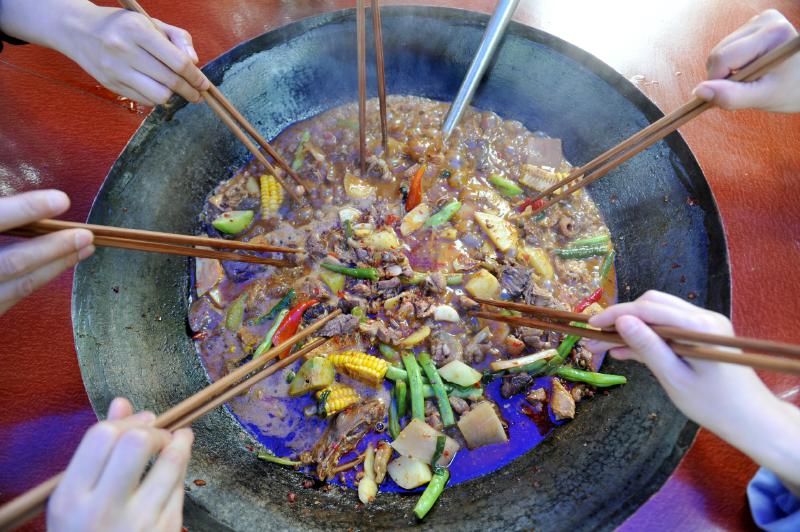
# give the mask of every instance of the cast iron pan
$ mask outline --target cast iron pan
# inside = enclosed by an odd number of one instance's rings
[[[421,526],[432,529],[609,529],[620,523],[660,487],[693,440],[696,428],[673,407],[651,374],[641,365],[608,361],[607,371],[627,374],[630,384],[581,404],[575,420],[559,428],[532,452],[494,473],[450,488]],[[137,407],[161,412],[209,383],[188,336],[186,326],[189,259],[102,248],[75,273],[73,313],[77,350],[89,398],[101,416],[114,396],[128,396]],[[697,163],[680,136],[674,134],[596,183],[590,191],[602,210],[617,249],[620,299],[633,299],[649,288],[668,291],[725,314],[730,310],[730,280],[724,236],[716,206]],[[544,32],[513,23],[473,104],[563,139],[566,157],[580,165],[663,115],[625,79],[592,56]],[[238,530],[399,528],[416,525],[411,510],[417,496],[383,494],[367,510],[356,510],[356,493],[336,488],[328,492],[303,489],[300,474],[256,460],[244,447],[254,441],[226,410],[218,409],[193,425],[197,436],[187,481],[186,523],[192,531],[231,528]],[[147,118],[111,170],[92,208],[89,222],[188,234],[198,231],[197,216],[209,191],[250,157],[207,107],[174,99],[171,111],[160,108]],[[300,21],[245,42],[208,65],[205,72],[269,139],[294,122],[357,98],[354,10],[347,10]],[[386,7],[383,16],[388,92],[452,99],[483,32],[487,16],[458,10],[421,7]],[[298,493],[296,503],[287,503],[288,492]],[[193,485],[194,478],[207,481],[203,488]]]

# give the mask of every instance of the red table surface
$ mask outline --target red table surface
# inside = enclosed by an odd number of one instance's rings
[[[681,130],[701,165],[717,199],[728,236],[733,274],[733,320],[739,334],[800,343],[794,315],[800,295],[800,239],[800,182],[800,116],[714,110],[703,115]],[[7,47],[0,59],[0,194],[45,187],[62,188],[74,202],[66,218],[83,221],[105,174],[145,116],[102,89],[75,65],[55,52],[32,46]],[[81,380],[73,342],[70,317],[71,271],[0,318],[0,372],[5,378],[0,395],[0,500],[16,495],[65,467],[86,428],[96,420]],[[704,60],[713,44],[760,11],[773,6],[800,25],[800,7],[793,1],[695,0],[621,0],[602,2],[587,0],[528,0],[521,3],[514,19],[556,35],[592,53],[636,83],[666,113],[687,100],[692,87],[705,76]],[[753,528],[743,490],[756,468],[750,460],[708,432],[703,430],[669,481],[621,527],[627,530],[693,530]],[[144,3],[152,15],[190,30],[204,63],[238,43],[293,20],[354,5],[352,1],[175,2],[152,0]],[[800,404],[800,380],[767,373],[764,377],[776,394]],[[427,2],[489,13],[494,3],[486,0]]]

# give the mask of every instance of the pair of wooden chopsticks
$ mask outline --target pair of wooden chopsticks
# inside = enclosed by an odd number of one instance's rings
[[[5,232],[11,236],[30,238],[66,229],[87,229],[95,235],[94,244],[98,246],[110,247],[185,256],[190,256],[231,261],[256,263],[281,267],[290,266],[288,261],[211,249],[198,248],[197,246],[259,252],[302,253],[302,249],[251,243],[238,241],[167,233],[47,219]]]
[[[303,356],[327,342],[327,338],[319,338],[274,364],[266,365],[277,357],[282,351],[318,331],[322,326],[341,312],[337,309],[296,334],[283,343],[271,349],[258,358],[254,359],[158,416],[153,426],[173,431],[189,425],[198,418],[243,392],[270,375],[294,362]],[[0,507],[0,530],[8,530],[20,526],[44,510],[47,500],[63,477],[62,472]]]
[[[302,194],[287,183],[247,135],[248,134],[259,144],[294,181],[306,191],[310,190],[310,185],[303,180],[292,168],[270,145],[258,132],[252,124],[235,108],[215,85],[210,84],[209,90],[200,93],[208,106],[269,172],[274,175],[281,185],[294,200],[299,201]],[[157,30],[161,31],[150,16],[136,0],[118,0],[124,9],[136,12],[146,17]],[[242,131],[242,127],[247,133]]]
[[[710,108],[715,106],[711,103],[695,97],[680,107],[579,168],[575,169],[564,179],[542,192],[533,199],[529,214],[535,214],[551,206],[575,191],[588,185],[602,177],[611,170],[666,136]],[[770,70],[800,50],[800,35],[766,54],[730,76],[730,80],[748,82],[757,80]],[[559,195],[551,195],[567,185],[571,185]],[[572,183],[579,179],[578,183]]]
[[[357,0],[356,13],[357,35],[358,83],[359,101],[359,139],[360,169],[362,179],[366,174],[366,23],[365,4],[364,0]],[[378,87],[382,141],[384,156],[388,155],[388,145],[384,67],[384,60],[380,8],[380,0],[372,0],[371,4],[376,55],[376,68]]]
[[[690,358],[730,363],[792,374],[800,375],[800,357],[800,346],[796,345],[743,337],[714,335],[673,327],[652,325],[653,331],[669,343],[671,348],[679,355]],[[475,317],[499,321],[518,326],[523,326],[572,334],[622,346],[627,345],[623,338],[612,329],[602,330],[574,326],[569,322],[587,323],[589,316],[583,314],[518,303],[479,298],[474,298],[478,302],[496,307],[523,312],[553,320],[559,320],[567,323],[478,311],[469,313]],[[739,353],[707,346],[720,346],[758,353]]]

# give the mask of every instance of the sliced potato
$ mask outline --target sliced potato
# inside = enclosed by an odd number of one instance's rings
[[[434,311],[434,319],[437,321],[443,321],[456,323],[460,321],[460,317],[456,309],[451,306],[447,305],[438,305]]]
[[[547,253],[543,248],[527,246],[523,246],[519,253],[520,258],[527,262],[537,273],[541,277],[545,280],[552,280],[554,277],[554,272],[552,264]]]
[[[335,369],[333,364],[328,358],[318,356],[305,361],[298,371],[289,388],[289,395],[293,397],[299,396],[309,392],[319,390],[332,384],[335,377]]]
[[[388,465],[387,470],[390,476],[398,486],[404,489],[413,489],[428,483],[432,479],[432,474],[429,466],[420,460],[405,456],[400,456],[392,460]]]
[[[475,406],[468,412],[461,416],[457,424],[469,448],[473,449],[487,445],[507,442],[508,438],[500,419],[491,403],[484,401]]]
[[[399,342],[400,346],[408,348],[412,347],[420,343],[426,339],[430,335],[431,331],[430,326],[424,325]]]
[[[500,251],[505,252],[511,248],[516,246],[518,241],[518,232],[516,227],[510,222],[498,216],[492,214],[481,212],[475,212],[474,216],[476,220],[481,227]]]
[[[368,247],[378,251],[386,251],[396,249],[400,247],[400,243],[396,234],[392,228],[387,227],[368,236],[364,241]]]
[[[348,221],[352,222],[360,217],[362,213],[357,209],[349,206],[343,208],[339,210],[339,218],[341,225]]]
[[[219,260],[217,259],[201,258],[196,258],[196,289],[198,297],[201,297],[217,285],[222,279],[224,275],[223,269]]]
[[[428,219],[431,213],[430,206],[425,203],[421,203],[406,214],[401,221],[400,231],[403,236],[407,236],[423,226],[424,222]]]
[[[495,276],[485,269],[481,269],[470,277],[469,281],[465,285],[465,290],[470,294],[475,297],[490,299],[498,296],[500,292],[500,284]]]
[[[356,199],[364,199],[376,196],[377,188],[349,173],[344,176],[343,184],[346,194],[350,197]]]
[[[399,433],[397,438],[390,445],[402,456],[415,458],[429,464],[436,449],[437,437],[445,434],[434,429],[419,419],[414,419]],[[460,446],[454,439],[447,436],[444,450],[436,465],[446,467],[453,459]]]
[[[463,387],[468,387],[477,384],[482,379],[482,373],[463,362],[458,360],[453,360],[437,370],[441,377],[445,380]]]
[[[498,371],[521,367],[537,361],[551,358],[557,354],[556,349],[548,349],[519,358],[498,360],[492,361],[490,365],[492,371]]]

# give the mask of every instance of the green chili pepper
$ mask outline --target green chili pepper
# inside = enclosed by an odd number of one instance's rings
[[[406,368],[408,374],[409,388],[411,400],[411,409],[413,418],[425,421],[424,408],[424,397],[423,397],[421,373],[420,368],[414,355],[412,352],[405,352],[402,357],[403,362]]]
[[[291,384],[292,380],[293,382],[296,377],[296,373],[295,372],[290,370],[286,375],[285,379],[286,383]]]
[[[586,246],[555,249],[554,252],[564,259],[581,259],[599,255],[605,255],[609,252],[607,244],[595,244]]]
[[[454,286],[459,285],[463,283],[463,274],[451,274],[446,277],[446,282],[447,286]]]
[[[397,406],[394,400],[390,400],[388,422],[388,430],[390,435],[393,440],[397,438],[400,432],[399,418]]]
[[[416,285],[423,283],[427,279],[427,274],[419,272],[414,272],[411,277],[403,277],[402,279],[405,284]]]
[[[432,478],[414,508],[414,513],[419,519],[423,519],[430,510],[441,495],[450,477],[448,468],[435,468]]]
[[[353,237],[352,223],[351,220],[345,220],[344,225],[343,223],[344,229],[344,235],[347,240],[348,240]]]
[[[549,360],[543,370],[545,374],[550,375],[554,374],[561,367],[569,353],[570,353],[576,342],[582,338],[579,336],[570,334],[566,336],[557,349],[557,354],[551,358]]]
[[[604,234],[606,235],[601,235],[579,239],[572,242],[568,244],[568,248],[574,248],[579,247],[592,246],[598,244],[604,244],[608,243],[610,239],[610,235]]]
[[[607,279],[610,273],[611,268],[614,264],[616,254],[615,250],[612,249],[606,256],[602,264],[599,272],[600,276],[600,284],[604,283]]]
[[[566,380],[573,381],[583,382],[596,387],[607,387],[625,384],[627,383],[626,377],[622,375],[598,373],[599,372],[591,372],[569,367],[563,366],[556,371],[556,375]]]
[[[428,353],[423,351],[419,355],[419,361],[433,388],[441,416],[442,423],[445,429],[455,425],[455,421],[453,411],[448,399],[448,396],[441,378]]]
[[[345,127],[354,130],[359,130],[359,125],[358,121],[354,120],[344,119],[339,119],[336,123],[338,127]]]
[[[400,380],[396,382],[394,389],[395,395],[395,399],[397,403],[397,408],[399,417],[401,418],[405,417],[407,410],[407,385],[405,380]]]
[[[276,331],[286,316],[289,312],[289,308],[285,308],[278,313],[273,324],[270,328],[265,336],[265,338],[260,345],[259,345],[254,353],[254,358],[260,356],[272,346],[272,339]]]
[[[287,458],[279,457],[275,455],[270,452],[263,452],[256,454],[258,458],[265,461],[275,463],[281,465],[293,467],[299,467],[303,465],[303,463],[299,461],[295,461]]]
[[[331,271],[343,274],[351,277],[376,281],[379,279],[379,274],[377,268],[352,268],[332,263],[322,262],[321,266]]]
[[[309,141],[310,137],[310,132],[306,129],[301,135],[300,141],[296,149],[294,154],[294,158],[291,166],[294,171],[298,171],[301,167],[303,163],[305,156],[305,143]]]
[[[235,332],[241,327],[245,309],[245,304],[247,297],[247,293],[244,293],[235,300],[228,309],[226,316],[225,324],[228,329]]]
[[[284,309],[289,309],[292,305],[296,296],[296,291],[291,287],[283,298],[282,298],[272,307],[268,313],[259,317],[255,322],[255,324],[260,325],[269,320],[275,317],[278,313]]]
[[[539,360],[523,366],[511,368],[507,370],[510,373],[522,373],[522,372],[534,374],[541,372],[546,365],[548,361],[545,359]]]
[[[452,201],[443,206],[439,211],[428,218],[422,226],[426,228],[438,226],[448,221],[462,206],[461,202],[457,200],[452,200]]]
[[[496,187],[500,192],[508,196],[513,197],[523,193],[523,189],[520,187],[513,181],[498,174],[492,174],[489,178],[490,183]]]

